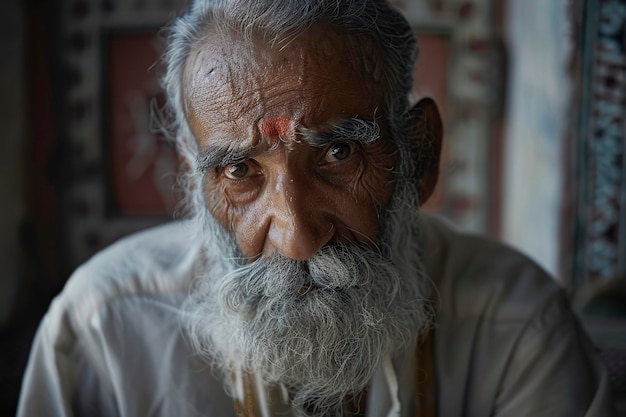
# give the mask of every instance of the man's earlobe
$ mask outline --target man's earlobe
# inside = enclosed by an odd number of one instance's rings
[[[423,98],[410,109],[409,113],[410,123],[414,140],[416,141],[414,145],[416,161],[416,178],[420,205],[424,204],[432,194],[437,183],[439,171],[439,164],[443,134],[443,127],[441,119],[436,103],[431,98]]]

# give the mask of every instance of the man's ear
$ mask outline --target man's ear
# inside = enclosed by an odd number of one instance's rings
[[[437,106],[433,100],[429,98],[423,98],[410,109],[409,113],[410,127],[412,131],[412,136],[416,142],[414,145],[416,162],[416,179],[418,190],[419,201],[420,205],[424,204],[432,194],[437,183],[439,171],[439,164],[443,132],[443,127],[440,115]]]

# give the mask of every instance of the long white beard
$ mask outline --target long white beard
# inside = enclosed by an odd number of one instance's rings
[[[282,383],[289,389],[294,411],[301,415],[343,415],[342,404],[347,395],[361,391],[372,378],[383,356],[405,350],[429,323],[432,315],[431,282],[422,272],[417,243],[417,209],[396,193],[396,198],[381,225],[385,229],[379,248],[368,248],[361,245],[327,246],[307,261],[296,261],[279,255],[242,265],[233,259],[237,252],[230,237],[205,212],[200,220],[207,247],[207,274],[199,279],[184,309],[184,325],[195,348],[221,370],[229,385],[237,369],[258,375],[269,384]]]

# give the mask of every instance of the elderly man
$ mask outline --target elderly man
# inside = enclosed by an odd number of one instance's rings
[[[459,234],[437,221],[418,214],[417,206],[428,198],[436,182],[442,127],[435,104],[428,99],[411,106],[408,101],[416,47],[409,24],[383,0],[198,0],[173,25],[169,37],[164,82],[174,117],[179,151],[186,162],[191,220],[170,224],[122,240],[80,267],[51,307],[38,332],[25,376],[19,411],[20,416],[443,416],[609,416],[607,379],[560,290],[539,268],[517,253],[491,241]]]

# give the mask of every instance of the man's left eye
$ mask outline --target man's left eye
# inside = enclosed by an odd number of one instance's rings
[[[331,146],[327,152],[325,159],[327,162],[331,162],[340,161],[347,159],[352,153],[353,149],[351,144],[346,142],[338,143]]]
[[[224,175],[229,179],[234,180],[238,180],[243,179],[250,175],[252,171],[251,167],[245,162],[241,162],[239,163],[231,164],[227,165],[224,169]]]

